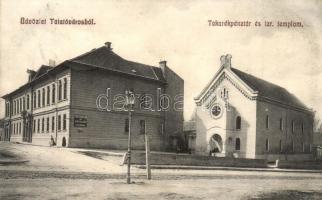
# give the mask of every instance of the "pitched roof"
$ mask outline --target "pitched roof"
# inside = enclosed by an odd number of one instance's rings
[[[123,73],[134,75],[165,82],[162,72],[160,68],[131,61],[125,59],[121,57],[115,53],[110,49],[104,46],[98,48],[79,56],[72,59],[70,61],[99,67]]]
[[[36,79],[48,72],[49,70],[53,69],[53,67],[45,65],[41,65],[41,66],[33,76],[31,80],[35,80]]]
[[[234,73],[243,81],[250,87],[255,91],[257,91],[259,96],[266,97],[280,102],[289,105],[308,110],[308,109],[296,96],[289,92],[284,88],[269,82],[256,77],[252,75],[246,73],[234,68],[230,68],[233,73]]]

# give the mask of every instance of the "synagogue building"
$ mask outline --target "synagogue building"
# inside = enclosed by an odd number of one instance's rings
[[[312,110],[307,107],[295,96],[282,87],[261,79],[232,67],[231,64],[231,55],[221,56],[221,66],[213,78],[206,86],[195,100],[197,106],[196,117],[196,139],[195,150],[197,154],[203,154],[220,156],[225,157],[233,157],[274,160],[279,159],[294,159],[299,160],[308,159],[311,155],[313,140],[313,115]]]

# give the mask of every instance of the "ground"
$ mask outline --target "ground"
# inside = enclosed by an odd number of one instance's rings
[[[99,151],[79,149],[52,148],[18,144],[0,143],[0,160],[8,155],[17,157],[22,160],[29,160],[29,162],[15,163],[0,166],[0,199],[125,199],[178,199],[182,200],[191,199],[304,199],[322,199],[322,173],[315,171],[290,172],[276,171],[251,171],[229,170],[188,170],[158,169],[152,170],[152,180],[146,180],[144,169],[132,168],[132,184],[126,184],[125,176],[126,166],[122,166],[122,152],[99,150]]]

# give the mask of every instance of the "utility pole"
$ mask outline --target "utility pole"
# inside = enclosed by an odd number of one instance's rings
[[[128,131],[128,144],[127,161],[127,184],[130,184],[131,182],[130,172],[131,166],[131,122],[132,114],[131,112],[134,105],[135,98],[134,94],[131,90],[127,90],[126,93],[126,103],[128,110],[129,114],[128,115],[128,126],[129,124]]]
[[[150,160],[150,150],[149,141],[149,137],[147,133],[145,133],[145,141],[146,157],[146,165],[147,179],[150,180],[151,180],[151,175]]]
[[[131,114],[132,116],[131,111],[129,108],[129,123],[128,144],[127,160],[127,184],[130,184],[131,182],[130,172],[131,164]]]

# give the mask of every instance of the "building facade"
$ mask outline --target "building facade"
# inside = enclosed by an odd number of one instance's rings
[[[313,141],[313,115],[312,110],[308,109],[300,100],[283,88],[231,67],[231,55],[221,56],[221,65],[214,77],[195,100],[197,106],[196,117],[196,153],[203,154],[214,154],[219,156],[274,160],[279,159],[310,159]]]
[[[103,46],[64,62],[56,66],[41,66],[38,71],[28,70],[30,80],[26,84],[14,91],[4,96],[6,108],[5,113],[5,136],[6,140],[44,145],[49,145],[52,140],[59,146],[74,147],[85,147],[119,149],[126,149],[129,129],[128,111],[125,106],[125,91],[132,91],[135,95],[135,102],[132,113],[131,128],[133,149],[144,149],[144,133],[150,136],[151,149],[160,150],[175,149],[178,140],[182,137],[183,117],[183,94],[184,81],[168,67],[166,61],[161,61],[158,67],[151,66],[126,60],[114,53],[111,47],[111,43],[108,42]]]

